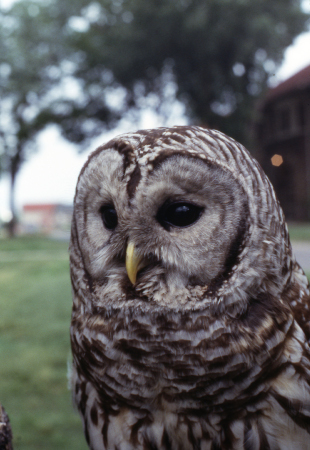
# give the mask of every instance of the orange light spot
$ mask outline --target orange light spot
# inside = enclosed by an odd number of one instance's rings
[[[283,157],[280,155],[276,154],[271,158],[271,162],[273,166],[279,167],[283,162]]]

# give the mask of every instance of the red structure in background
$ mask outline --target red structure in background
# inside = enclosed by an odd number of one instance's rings
[[[257,134],[259,145],[259,151],[256,156],[274,186],[287,219],[303,221],[310,219],[310,65],[269,91],[259,108],[260,118],[257,130]]]
[[[72,214],[73,209],[71,205],[55,204],[24,204],[21,220],[22,232],[27,234],[31,233],[35,233],[47,235],[54,235],[58,233],[68,233],[70,230]]]

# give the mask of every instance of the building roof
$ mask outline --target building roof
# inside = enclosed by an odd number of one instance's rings
[[[55,209],[56,204],[26,204],[23,206],[23,210],[26,211],[38,211],[47,210],[51,210]]]
[[[306,89],[304,88],[310,87],[310,65],[309,65],[274,88],[270,89],[267,93],[264,103],[267,103],[272,100],[276,98],[284,96],[289,93],[294,91],[301,90]]]
[[[73,205],[72,205],[56,203],[54,204],[27,204],[23,205],[23,210],[24,212],[35,211],[52,211],[56,210],[67,211],[71,212],[73,208]]]

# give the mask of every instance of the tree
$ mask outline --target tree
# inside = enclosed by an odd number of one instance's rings
[[[10,11],[2,10],[0,14],[1,52],[0,77],[0,149],[2,169],[9,172],[11,181],[10,198],[10,206],[12,214],[12,219],[9,225],[9,233],[13,236],[16,220],[14,198],[14,191],[17,173],[28,154],[33,148],[36,134],[45,126],[44,121],[37,121],[39,111],[43,103],[45,107],[49,91],[56,85],[57,80],[51,69],[58,59],[59,48],[52,44],[51,40],[43,39],[47,34],[52,32],[50,25],[43,14],[36,24],[35,20],[41,13],[40,7],[32,2],[23,2],[15,4]]]
[[[67,96],[63,91],[62,85],[71,77],[71,70],[66,61],[68,50],[65,46],[66,42],[68,17],[64,8],[59,4],[50,3],[44,4],[34,1],[21,1],[13,4],[12,9],[0,9],[0,52],[1,56],[0,67],[0,154],[1,170],[10,173],[10,206],[12,218],[9,224],[9,232],[12,237],[15,233],[16,217],[14,197],[16,178],[22,164],[36,148],[36,136],[48,123],[57,122],[58,112],[54,107],[56,99],[61,95],[64,110],[66,107]]]
[[[73,77],[73,73],[77,66],[78,52],[72,52],[70,45],[71,29],[69,25],[71,15],[75,13],[70,2],[51,1],[43,3],[25,0],[14,3],[11,9],[0,8],[0,170],[10,174],[10,206],[12,218],[9,224],[9,234],[14,237],[16,221],[15,200],[15,188],[16,178],[22,164],[36,148],[36,137],[48,124],[55,123],[61,126],[68,139],[78,142],[85,141],[85,136],[79,129],[87,128],[89,132],[88,117],[100,116],[101,132],[105,121],[112,123],[110,110],[104,115],[102,107],[93,112],[91,100],[83,95],[78,84]]]

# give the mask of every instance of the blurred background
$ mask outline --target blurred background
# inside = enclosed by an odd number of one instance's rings
[[[0,0],[0,358],[0,401],[7,410],[12,424],[15,449],[86,449],[80,421],[72,406],[67,379],[67,366],[70,362],[69,330],[71,303],[68,256],[67,252],[74,192],[78,174],[90,151],[119,133],[158,126],[192,124],[219,129],[243,143],[259,161],[274,185],[289,224],[294,251],[306,271],[310,270],[310,0],[46,0],[28,1]]]

